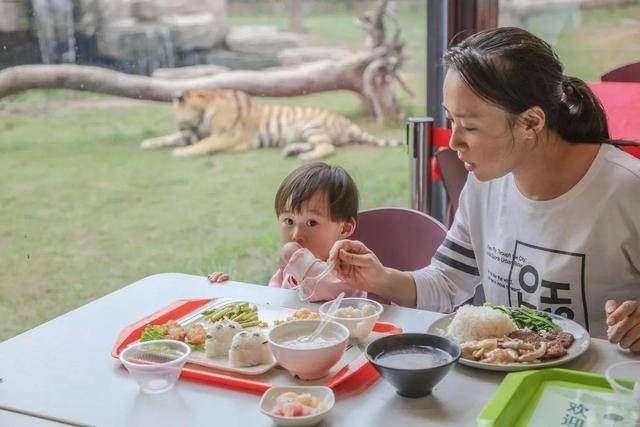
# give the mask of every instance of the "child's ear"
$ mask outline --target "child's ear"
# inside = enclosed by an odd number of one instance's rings
[[[356,228],[356,223],[355,219],[350,219],[349,221],[345,221],[342,225],[341,233],[340,234],[340,238],[343,239],[350,237],[354,232]]]

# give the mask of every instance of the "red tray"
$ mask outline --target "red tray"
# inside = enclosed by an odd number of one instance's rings
[[[186,300],[179,300],[127,327],[121,332],[112,351],[112,356],[118,359],[122,350],[131,343],[139,339],[145,327],[151,324],[161,324],[173,319],[178,319],[192,312],[217,298],[208,299]],[[375,383],[380,376],[378,372],[367,360],[363,353],[336,373],[333,377],[329,378],[325,385],[333,389],[336,397],[343,397],[361,392]],[[187,366],[182,370],[181,377],[195,379],[224,387],[228,387],[261,394],[273,386],[269,383],[236,377],[231,374],[218,372],[202,367],[191,367]],[[402,332],[401,328],[391,323],[377,322],[373,330],[380,333],[393,334]]]

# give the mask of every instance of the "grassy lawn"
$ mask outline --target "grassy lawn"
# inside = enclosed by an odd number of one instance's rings
[[[142,151],[137,148],[141,140],[173,131],[171,108],[167,104],[140,103],[118,108],[106,108],[99,103],[108,96],[55,90],[28,92],[0,101],[0,310],[0,340],[8,338],[150,274],[172,271],[203,275],[213,270],[225,270],[238,280],[265,284],[276,266],[275,253],[280,244],[272,203],[276,188],[287,173],[300,164],[296,159],[283,159],[276,149],[187,160],[173,159],[167,151]],[[630,56],[640,56],[635,45],[616,50],[631,30],[638,37],[638,26],[622,24],[640,17],[640,7],[634,6],[615,13],[592,11],[584,14],[580,27],[560,34],[556,45],[569,73],[594,81],[600,72]],[[355,146],[341,148],[328,162],[343,165],[352,173],[361,191],[361,207],[409,205],[408,157],[404,148],[377,149]],[[405,75],[417,97],[400,96],[408,115],[424,115],[424,10],[406,11],[399,17],[410,57],[405,64]],[[277,102],[324,107],[345,115],[380,137],[403,139],[403,125],[389,125],[382,129],[370,121],[354,93],[337,92],[273,101]],[[346,12],[339,15],[312,14],[306,17],[310,40],[316,45],[339,45],[358,49],[362,43],[362,33],[351,23],[352,15]],[[273,23],[273,17],[231,16],[231,25]],[[90,107],[79,109],[65,108],[65,101],[84,100]],[[585,54],[595,42],[603,55]],[[599,34],[607,34],[611,45],[605,45]],[[274,21],[285,29],[285,19]]]

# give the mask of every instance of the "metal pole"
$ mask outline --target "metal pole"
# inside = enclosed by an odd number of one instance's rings
[[[429,117],[412,117],[407,120],[406,129],[407,141],[410,152],[410,162],[411,166],[410,170],[411,178],[411,208],[430,214],[431,210],[432,196],[432,187],[431,178],[432,170],[430,161],[431,157],[432,143],[431,138],[433,127],[433,119]]]
[[[446,118],[443,103],[442,89],[444,81],[445,71],[442,58],[447,48],[448,38],[448,0],[427,0],[427,106],[426,110],[428,116],[433,117],[434,121],[433,125],[440,128],[446,127]],[[444,188],[441,183],[437,183],[433,188],[431,197],[433,198],[433,211],[427,212],[444,222],[446,217],[447,200]],[[432,155],[430,151],[428,161],[430,165]]]
[[[433,117],[435,126],[442,128],[446,126],[446,118],[443,103],[442,90],[444,81],[445,71],[442,58],[447,49],[448,35],[447,0],[427,0],[427,100],[427,115]]]

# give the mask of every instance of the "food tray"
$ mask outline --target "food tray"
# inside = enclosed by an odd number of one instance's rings
[[[631,427],[640,426],[640,406],[632,400],[614,393],[603,375],[565,369],[553,368],[549,369],[511,373],[506,376],[490,401],[477,418],[477,426],[482,427],[521,427],[602,426]]]
[[[324,385],[333,389],[338,397],[359,393],[372,385],[379,377],[377,370],[367,361],[363,352],[365,345],[353,345],[349,344],[342,359],[332,369],[327,377],[314,381],[304,381],[292,378],[284,369],[277,367],[264,374],[229,372],[188,362],[183,369],[181,376],[207,382],[217,386],[228,387],[261,394],[273,386],[310,385]],[[127,327],[121,332],[112,351],[112,356],[118,358],[121,351],[129,345],[139,339],[145,327],[151,324],[162,324],[173,319],[184,325],[200,319],[202,312],[214,306],[246,300],[222,298],[213,299],[179,300]],[[264,304],[256,304],[258,308],[261,320],[267,320],[272,326],[274,318],[284,319],[296,310]],[[403,331],[394,324],[382,322],[376,322],[370,340],[386,334],[399,333]]]

